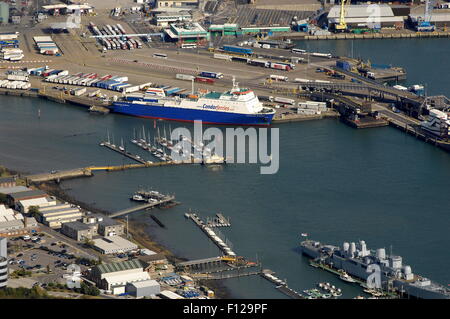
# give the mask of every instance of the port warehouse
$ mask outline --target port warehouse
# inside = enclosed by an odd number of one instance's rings
[[[371,10],[370,5],[351,5],[347,6],[346,11],[345,20],[348,26],[355,27],[370,27],[372,21],[373,28],[377,23],[381,27],[403,27],[404,23],[404,19],[403,16],[395,16],[391,7],[386,4],[377,4],[379,15],[376,19],[368,20]],[[332,29],[339,24],[341,8],[340,6],[333,6],[327,16],[329,28]]]

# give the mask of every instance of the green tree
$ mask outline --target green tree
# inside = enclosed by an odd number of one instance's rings
[[[31,206],[28,208],[28,212],[30,215],[38,220],[38,216],[40,212],[39,210],[39,206]]]
[[[7,202],[7,195],[3,193],[0,193],[0,204],[6,204]]]

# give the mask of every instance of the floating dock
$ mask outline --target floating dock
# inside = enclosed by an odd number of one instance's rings
[[[261,277],[262,277],[271,282],[277,285],[276,288],[277,289],[281,292],[290,297],[294,299],[305,299],[305,297],[301,294],[294,290],[288,287],[286,282],[273,275],[275,273],[268,269],[265,269],[260,273]]]
[[[212,229],[211,227],[206,224],[199,218],[197,214],[193,213],[187,213],[186,212],[185,217],[192,220],[216,245],[226,256],[236,256],[236,255],[226,243],[221,239],[219,237]]]
[[[128,152],[124,149],[122,150],[117,146],[107,141],[100,143],[101,146],[104,146],[129,158],[136,161],[137,162],[143,164],[152,163],[151,161],[147,161],[141,158],[140,156],[132,154]]]

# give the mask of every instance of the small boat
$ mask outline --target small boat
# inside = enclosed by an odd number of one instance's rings
[[[341,275],[338,277],[342,280],[347,282],[352,283],[356,282],[353,278],[348,275],[345,271],[342,271]]]
[[[131,199],[135,201],[145,201],[145,198],[140,195],[134,194],[136,195],[133,195]]]

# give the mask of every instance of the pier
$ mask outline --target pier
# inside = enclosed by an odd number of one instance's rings
[[[277,289],[281,292],[290,297],[294,299],[305,299],[305,297],[300,293],[288,287],[287,282],[284,281],[280,279],[273,275],[275,273],[269,269],[263,269],[260,273],[261,277],[277,285],[276,288]]]
[[[120,149],[119,147],[114,145],[109,142],[103,142],[99,145],[103,146],[107,147],[107,148],[119,153],[139,163],[143,164],[152,163],[151,161],[147,161],[141,158],[140,156],[132,154],[128,152],[124,149]]]
[[[211,228],[211,227],[206,224],[199,218],[197,214],[193,213],[187,213],[186,212],[185,217],[192,220],[213,242],[225,255],[234,257],[236,255],[231,249],[227,243],[230,243],[225,238],[226,243],[221,239],[219,237]]]
[[[76,178],[81,177],[87,177],[93,175],[91,170],[87,168],[80,168],[76,169],[57,171],[52,171],[51,173],[47,173],[37,174],[25,176],[27,184],[32,183],[40,183],[52,181],[58,182],[61,180]]]
[[[172,201],[176,198],[173,196],[168,196],[161,200],[141,205],[118,211],[109,215],[110,218],[114,218],[126,215],[135,212],[152,208]]]

